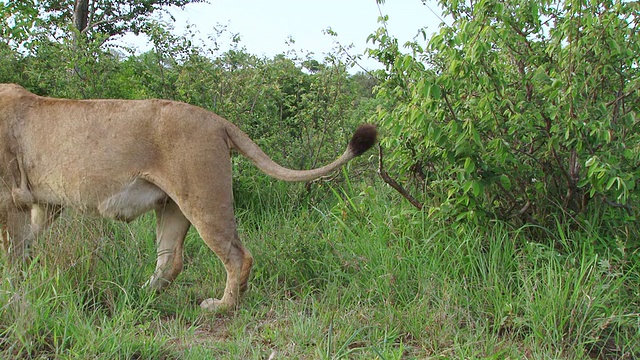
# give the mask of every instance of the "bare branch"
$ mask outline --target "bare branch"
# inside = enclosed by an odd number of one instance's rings
[[[416,199],[400,184],[394,179],[390,177],[386,171],[383,166],[383,151],[381,146],[379,144],[379,165],[378,172],[383,181],[389,185],[397,191],[404,197],[414,206],[418,209],[422,210],[424,206]]]
[[[630,96],[637,91],[640,90],[640,86],[637,86],[633,89],[632,89],[626,93],[625,93],[621,95],[615,99],[607,103],[606,106],[609,107]]]

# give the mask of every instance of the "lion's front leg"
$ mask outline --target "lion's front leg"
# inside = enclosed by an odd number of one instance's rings
[[[62,206],[50,205],[43,205],[35,204],[29,209],[22,209],[15,207],[11,207],[7,213],[1,216],[6,225],[2,227],[2,238],[5,249],[9,255],[9,261],[14,262],[28,260],[30,259],[29,249],[32,242],[37,236],[50,226],[53,221],[59,216],[62,210]]]
[[[11,163],[10,168],[13,174],[13,178],[14,184],[11,193],[14,205],[20,210],[29,210],[34,203],[34,199],[29,187],[27,175],[24,169],[23,160],[22,156],[18,155]]]
[[[6,227],[7,231],[8,238],[6,242],[8,246],[9,261],[13,263],[17,263],[21,261],[29,260],[29,250],[34,234],[31,225],[31,214],[29,210],[20,210],[16,208],[9,211],[8,210]]]

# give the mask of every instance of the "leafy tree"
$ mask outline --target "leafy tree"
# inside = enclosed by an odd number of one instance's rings
[[[18,53],[7,44],[0,42],[0,81],[5,82],[13,82],[15,83],[20,82],[20,75],[22,71],[22,67],[20,61],[20,57]]]
[[[57,38],[62,34],[72,31],[85,36],[103,41],[112,37],[132,32],[136,34],[147,31],[147,26],[153,13],[163,10],[170,6],[182,7],[191,3],[203,2],[205,0],[135,0],[117,1],[95,0],[47,0],[43,1],[25,0],[9,0],[0,5],[0,14],[2,14],[4,32],[3,37],[9,35],[19,41],[24,41],[32,34],[45,32],[50,36]]]
[[[113,38],[128,32],[145,32],[158,44],[157,38],[170,33],[164,29],[168,26],[149,19],[152,14],[169,6],[182,6],[202,0],[132,0],[116,2],[97,0],[73,0],[19,1],[10,0],[0,5],[0,10],[2,43],[14,50],[19,63],[25,64],[22,76],[19,82],[39,94],[69,97],[120,97],[129,98],[139,93],[121,83],[113,83],[113,74],[118,71],[122,54],[122,47],[104,46]],[[17,81],[7,77],[7,81]]]
[[[386,66],[378,97],[387,104],[378,114],[388,134],[382,145],[391,151],[390,164],[404,179],[415,178],[423,187],[424,195],[434,199],[431,214],[461,218],[496,217],[509,220],[548,224],[561,215],[579,216],[600,203],[620,210],[618,217],[628,216],[638,200],[637,188],[640,177],[640,134],[638,114],[640,103],[640,64],[639,3],[613,0],[477,1],[443,1],[438,2],[452,25],[443,24],[424,46],[417,41],[407,44],[410,53],[403,54],[397,42],[383,27],[370,38],[378,46],[370,53]]]

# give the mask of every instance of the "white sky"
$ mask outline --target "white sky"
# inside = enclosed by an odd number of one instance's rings
[[[214,27],[226,24],[229,34],[223,35],[223,39],[228,39],[231,34],[239,34],[241,39],[240,46],[246,47],[248,52],[260,56],[272,57],[292,49],[313,52],[318,60],[322,60],[324,54],[333,50],[335,40],[339,41],[343,46],[354,45],[353,54],[360,54],[373,45],[367,42],[367,37],[379,27],[378,20],[379,14],[389,15],[388,27],[390,34],[398,38],[401,44],[415,37],[419,29],[425,27],[428,33],[436,31],[441,21],[431,11],[441,12],[435,0],[427,0],[427,7],[419,0],[388,0],[379,8],[374,0],[322,0],[318,1],[290,0],[209,0],[209,4],[190,4],[182,10],[177,8],[170,11],[176,20],[175,33],[182,34],[188,23],[199,32],[199,38],[206,43],[209,35],[215,34]],[[126,37],[123,41],[145,50],[144,40]],[[364,58],[361,64],[368,69],[376,68],[376,61]],[[329,27],[338,34],[336,39],[322,32]],[[290,36],[295,42],[292,48],[286,43]]]

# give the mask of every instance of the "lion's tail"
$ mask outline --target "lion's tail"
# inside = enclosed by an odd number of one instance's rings
[[[232,147],[249,159],[257,167],[268,175],[277,179],[286,181],[295,182],[310,181],[329,174],[338,169],[352,159],[364,153],[375,144],[377,136],[377,130],[375,126],[370,124],[364,124],[359,126],[352,137],[344,153],[337,159],[329,164],[319,168],[308,170],[295,170],[286,168],[278,164],[270,158],[260,149],[258,145],[249,138],[247,134],[242,131],[230,122],[226,129]]]

